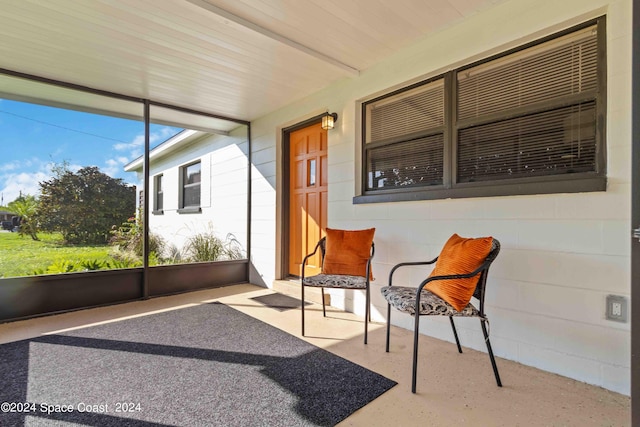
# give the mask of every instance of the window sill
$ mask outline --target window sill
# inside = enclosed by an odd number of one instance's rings
[[[180,214],[192,214],[201,213],[201,208],[199,207],[188,207],[186,208],[182,208],[177,210],[177,213]]]
[[[448,199],[505,196],[588,192],[606,191],[607,177],[569,178],[558,180],[556,176],[553,181],[519,182],[470,183],[463,185],[459,185],[454,188],[434,187],[429,189],[421,188],[408,189],[403,191],[395,190],[380,190],[353,197],[353,204],[360,204]]]
[[[164,211],[162,210],[153,210],[151,213],[154,215],[164,215]]]

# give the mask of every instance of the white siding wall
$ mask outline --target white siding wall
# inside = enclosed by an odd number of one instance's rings
[[[231,232],[246,251],[247,231],[247,143],[245,127],[243,127],[229,136],[209,135],[186,147],[180,151],[157,161],[152,160],[150,171],[150,196],[155,194],[153,176],[163,173],[163,196],[164,200],[163,215],[150,215],[150,231],[160,234],[167,242],[171,242],[179,248],[183,247],[188,237],[198,233],[212,231],[223,239]],[[201,160],[201,213],[185,214],[178,214],[181,166]]]
[[[252,123],[254,167],[253,184],[253,263],[262,281],[269,284],[276,278],[277,188],[282,167],[278,158],[282,128],[324,111],[339,112],[337,128],[329,132],[329,226],[336,228],[376,228],[376,255],[373,266],[376,279],[372,291],[375,320],[382,320],[387,308],[378,289],[386,283],[390,267],[399,261],[434,258],[452,232],[465,236],[493,235],[502,242],[502,251],[490,273],[487,300],[494,350],[500,356],[624,393],[630,394],[630,325],[604,320],[606,294],[630,295],[630,238],[631,64],[631,1],[575,0],[513,0],[489,9],[400,52],[377,66]],[[608,185],[607,192],[482,198],[354,205],[359,147],[358,101],[388,90],[522,44],[606,13],[607,17],[608,92],[607,155]],[[462,344],[485,351],[478,323],[459,321]],[[363,294],[335,292],[332,301],[363,315]],[[423,332],[449,341],[453,340],[448,321],[422,321]],[[408,283],[417,285],[429,271],[414,269],[403,274]],[[393,323],[410,329],[410,317],[394,313]]]

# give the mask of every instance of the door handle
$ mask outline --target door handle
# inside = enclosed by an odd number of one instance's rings
[[[633,237],[639,240],[640,240],[640,227],[638,228],[633,229],[633,234],[632,232]]]

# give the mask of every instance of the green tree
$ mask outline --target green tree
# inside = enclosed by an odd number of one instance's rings
[[[24,196],[22,195],[13,201],[9,203],[8,207],[10,211],[20,217],[20,222],[19,233],[22,235],[29,235],[34,240],[39,240],[37,235],[38,227],[38,222],[36,217],[38,208],[38,201],[34,196],[28,195]]]
[[[85,167],[74,173],[64,164],[53,169],[55,176],[51,179],[40,183],[40,205],[38,211],[38,219],[43,230],[61,232],[66,242],[73,243],[85,243],[98,244],[107,243],[109,238],[112,227],[119,225],[135,214],[135,187],[127,185],[120,179],[114,179],[103,173],[96,167]]]

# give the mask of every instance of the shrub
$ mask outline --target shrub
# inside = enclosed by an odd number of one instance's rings
[[[107,263],[100,260],[95,259],[93,260],[84,260],[80,262],[81,269],[91,271],[99,270],[103,269],[108,268],[108,264]]]
[[[141,218],[141,210],[139,210],[137,216],[130,218],[119,227],[112,229],[111,233],[110,244],[116,249],[112,251],[112,256],[117,259],[135,262],[136,261],[142,263],[141,258],[143,254],[143,230]],[[162,237],[154,233],[149,233],[149,253],[162,254],[166,243]]]
[[[78,270],[78,265],[72,261],[66,260],[59,260],[48,266],[46,270],[46,274],[55,274],[72,272]]]
[[[109,265],[110,268],[117,269],[121,269],[138,267],[142,265],[143,264],[139,261],[127,259],[114,259]]]
[[[165,262],[172,264],[183,262],[184,254],[183,256],[183,251],[174,244],[170,243],[166,249],[166,255]]]
[[[196,234],[188,238],[184,251],[189,261],[194,262],[199,262],[225,260],[237,259],[242,258],[244,252],[240,244],[232,234],[228,234],[224,240],[214,234],[212,230]]]

